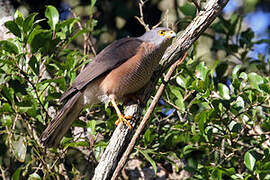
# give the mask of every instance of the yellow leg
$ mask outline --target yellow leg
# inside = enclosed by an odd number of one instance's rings
[[[121,124],[125,124],[130,128],[128,129],[132,129],[132,127],[127,119],[131,119],[133,117],[129,117],[125,118],[119,109],[116,103],[114,98],[112,98],[111,102],[116,111],[116,112],[118,116],[118,120],[114,123],[117,125],[121,122],[123,123]]]

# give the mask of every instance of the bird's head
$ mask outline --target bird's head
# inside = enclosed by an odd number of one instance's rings
[[[140,37],[138,38],[140,39],[147,42],[150,42],[157,46],[164,44],[166,42],[172,41],[170,40],[177,35],[176,34],[173,30],[172,30],[168,28],[164,27],[159,27],[157,28],[156,28],[146,32]]]

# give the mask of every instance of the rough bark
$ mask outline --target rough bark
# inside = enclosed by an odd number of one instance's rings
[[[153,92],[155,86],[157,81],[161,76],[164,71],[181,57],[186,50],[195,42],[204,31],[213,21],[220,13],[225,6],[228,2],[228,0],[209,0],[204,7],[185,30],[175,39],[172,45],[168,48],[163,57],[160,63],[160,67],[154,74],[151,81],[148,86],[144,90],[143,95],[143,99],[146,100],[150,97],[151,92]],[[109,143],[100,160],[98,165],[95,170],[95,173],[93,177],[94,180],[101,180],[110,179],[124,151],[130,142],[130,138],[134,131],[128,131],[128,128],[122,126],[118,126],[113,134]],[[132,122],[132,126],[135,127],[135,124],[139,121],[141,114],[143,106],[138,104],[133,104],[126,107],[125,115],[131,115],[134,117]],[[126,160],[125,158],[122,162],[119,166],[123,166]]]

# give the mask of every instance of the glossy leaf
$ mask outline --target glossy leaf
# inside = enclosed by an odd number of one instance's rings
[[[253,72],[249,74],[248,75],[248,79],[250,83],[250,85],[254,88],[259,90],[260,89],[259,86],[261,84],[263,84],[263,78],[261,76],[254,72]]]
[[[251,171],[253,171],[255,166],[256,160],[256,159],[251,152],[252,151],[247,151],[244,156],[244,162],[247,168]]]
[[[183,87],[184,88],[186,88],[186,83],[184,79],[182,78],[184,77],[178,76],[177,76],[176,80],[177,84]]]
[[[0,42],[0,47],[4,50],[12,54],[18,54],[19,52],[19,50],[15,43],[10,40],[3,40],[1,41]]]
[[[34,56],[32,56],[29,61],[29,65],[33,71],[36,75],[39,75],[39,68],[40,70],[39,66],[39,62],[38,62],[36,57]]]
[[[20,136],[16,136],[14,141],[12,142],[13,152],[15,156],[16,159],[21,162],[24,162],[26,155],[26,149],[27,151],[26,147],[27,148],[24,141],[24,137]]]
[[[234,79],[238,77],[238,73],[241,67],[241,65],[237,65],[233,68],[232,73],[232,78]]]
[[[96,135],[96,121],[94,120],[90,120],[92,121],[87,122],[87,132],[94,136]]]
[[[59,14],[56,8],[50,5],[48,6],[47,7],[45,11],[45,15],[48,19],[48,23],[52,30],[55,30],[56,25],[59,21]]]
[[[32,28],[34,24],[34,20],[38,13],[33,13],[31,14],[27,17],[26,18],[24,21],[23,25],[23,29],[25,33],[28,33]]]
[[[7,21],[5,24],[6,27],[11,33],[20,38],[21,36],[21,31],[17,24],[13,21]]]
[[[40,174],[34,173],[32,174],[30,174],[28,180],[41,180],[42,178],[38,175]]]
[[[18,10],[17,9],[14,15],[14,17],[15,21],[18,26],[22,26],[23,25],[24,17],[20,11]]]
[[[196,68],[196,74],[195,74],[197,78],[202,80],[205,81],[207,77],[209,71],[207,67],[206,67],[204,62],[201,62]]]
[[[221,83],[218,84],[219,95],[223,98],[227,100],[231,99],[230,98],[230,93],[229,88],[225,85]]]

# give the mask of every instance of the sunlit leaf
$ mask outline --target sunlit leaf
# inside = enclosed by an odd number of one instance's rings
[[[228,100],[230,99],[230,93],[229,88],[225,85],[221,83],[218,84],[219,95],[225,99]]]
[[[17,25],[22,26],[23,25],[24,17],[20,11],[18,10],[17,9],[14,15],[14,18]]]
[[[234,79],[238,77],[238,73],[241,67],[241,65],[237,65],[233,68],[232,73],[232,78]]]
[[[0,47],[4,50],[10,53],[17,54],[19,53],[19,50],[17,46],[16,45],[15,43],[10,40],[4,40],[0,41]]]
[[[49,5],[49,7],[48,5],[45,11],[45,15],[48,19],[48,23],[51,28],[51,29],[55,30],[56,24],[58,23],[59,19],[59,14],[57,10],[54,6]]]
[[[184,88],[186,88],[186,84],[183,78],[184,77],[178,76],[177,76],[176,80],[177,84],[183,87]]]
[[[254,72],[248,74],[248,79],[250,83],[251,86],[256,89],[260,89],[259,86],[261,84],[263,84],[263,78],[261,76]]]
[[[256,160],[256,158],[252,155],[251,151],[247,151],[244,156],[244,162],[246,166],[249,170],[253,171],[255,166]]]
[[[17,160],[21,162],[24,162],[26,156],[26,152],[27,148],[25,142],[24,137],[20,136],[15,136],[15,138],[12,142],[12,144],[13,152]]]
[[[87,132],[92,135],[94,135],[92,136],[96,135],[96,121],[94,120],[90,120],[92,121],[88,121],[87,124]]]
[[[205,81],[207,77],[209,71],[207,67],[206,67],[204,62],[201,62],[196,68],[195,74],[197,78],[202,80]]]
[[[41,180],[42,178],[36,173],[32,173],[34,174],[30,174],[28,180]]]

